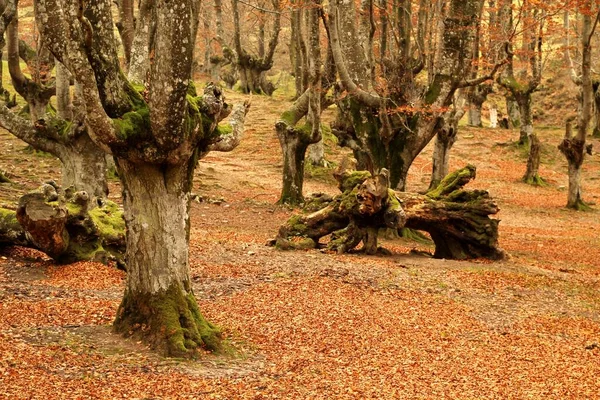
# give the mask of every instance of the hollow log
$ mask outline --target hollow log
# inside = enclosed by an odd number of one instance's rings
[[[280,227],[278,235],[272,243],[282,250],[324,247],[340,253],[349,252],[363,242],[362,251],[371,254],[386,251],[377,247],[377,233],[380,228],[410,228],[428,232],[435,244],[434,258],[461,259],[486,258],[495,260],[505,258],[505,253],[498,245],[498,219],[489,218],[500,210],[485,190],[465,190],[464,186],[475,178],[476,168],[470,165],[449,175],[435,188],[424,195],[413,193],[400,192],[389,189],[386,169],[374,176],[365,171],[339,171],[335,174],[342,194],[332,197],[318,195],[308,200],[304,209],[306,213],[294,215]],[[321,244],[319,240],[331,234],[328,244]]]
[[[19,201],[17,210],[0,209],[0,245],[17,245],[36,249],[45,253],[58,263],[66,263],[85,260],[102,262],[115,261],[120,267],[124,267],[125,241],[125,225],[120,208],[114,203],[105,199],[92,198],[84,191],[75,192],[71,187],[64,192],[53,183],[43,185],[38,192],[26,194]]]

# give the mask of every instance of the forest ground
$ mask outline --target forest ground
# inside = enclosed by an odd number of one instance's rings
[[[311,399],[331,398],[490,399],[600,399],[600,220],[598,211],[583,213],[566,210],[566,163],[556,148],[563,134],[562,129],[537,127],[543,146],[541,175],[550,183],[547,187],[532,187],[519,182],[525,168],[525,151],[511,144],[519,134],[515,131],[463,128],[452,152],[452,169],[472,163],[478,167],[477,178],[469,187],[487,189],[500,205],[500,244],[511,256],[505,262],[436,260],[427,256],[430,246],[402,240],[383,241],[383,246],[395,252],[392,256],[339,255],[310,251],[282,252],[264,245],[293,211],[276,205],[281,183],[280,148],[272,125],[288,103],[283,97],[254,97],[243,143],[233,153],[212,153],[199,163],[194,190],[206,200],[192,204],[191,265],[195,293],[205,317],[220,326],[231,345],[228,354],[205,355],[197,362],[161,358],[139,344],[112,334],[110,326],[124,289],[124,273],[109,266],[87,262],[57,266],[40,254],[14,247],[0,251],[0,398],[70,399],[74,398]],[[7,170],[14,183],[0,185],[0,206],[13,206],[20,195],[49,179],[59,179],[60,169],[55,159],[25,152],[23,143],[1,131],[0,169]],[[600,204],[600,154],[587,157],[584,166],[584,199]],[[431,168],[429,147],[413,166],[408,184],[409,191],[426,189]],[[327,171],[316,169],[306,183],[306,192],[323,191],[335,194],[337,190]],[[118,181],[111,181],[111,198],[120,201]],[[339,162],[339,149],[327,158]],[[228,98],[239,99],[243,96],[227,91]],[[600,141],[592,140],[596,149],[600,149]]]

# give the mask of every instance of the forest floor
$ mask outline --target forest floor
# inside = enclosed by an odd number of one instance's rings
[[[383,246],[395,252],[392,256],[339,255],[310,251],[283,252],[264,245],[294,211],[276,205],[281,183],[280,148],[272,125],[288,103],[284,98],[254,97],[243,143],[233,153],[212,153],[199,163],[194,190],[206,200],[192,204],[191,271],[200,308],[208,319],[221,327],[233,350],[227,354],[204,355],[196,362],[160,358],[140,344],[111,334],[111,324],[124,289],[124,273],[109,266],[86,262],[57,266],[41,255],[16,247],[0,251],[0,398],[71,399],[75,398],[202,399],[441,399],[600,399],[600,220],[598,211],[574,212],[566,209],[566,163],[556,148],[563,134],[560,129],[537,129],[544,146],[541,172],[549,186],[533,187],[519,182],[525,168],[525,151],[511,144],[519,134],[515,131],[463,128],[452,152],[452,169],[471,163],[477,165],[477,178],[469,187],[489,190],[500,206],[500,244],[511,256],[503,262],[434,260],[427,255],[432,246],[403,240],[383,241]],[[53,158],[25,152],[23,143],[0,131],[0,168],[7,171],[14,183],[0,185],[0,206],[13,206],[20,195],[48,179],[59,180],[60,166]],[[592,203],[600,203],[600,153],[585,160],[583,178],[584,198]],[[407,187],[414,191],[426,189],[431,168],[429,148],[413,165]],[[306,183],[306,191],[337,192],[327,171],[315,169]],[[118,181],[111,181],[111,198],[120,201]],[[340,151],[333,149],[326,157],[339,163]],[[243,96],[227,92],[230,97],[239,100]],[[592,139],[595,149],[600,149],[600,142]]]

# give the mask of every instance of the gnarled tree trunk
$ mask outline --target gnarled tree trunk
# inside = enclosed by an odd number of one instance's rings
[[[326,245],[328,249],[340,252],[350,251],[362,241],[366,252],[371,254],[377,251],[377,230],[381,228],[407,228],[423,230],[430,234],[436,246],[434,258],[461,259],[479,258],[502,259],[506,254],[498,246],[498,221],[489,217],[498,212],[498,207],[484,190],[467,191],[462,188],[475,177],[475,167],[468,166],[449,175],[434,189],[424,195],[382,189],[387,181],[387,170],[374,177],[365,171],[354,172],[342,171],[336,174],[342,194],[331,199],[321,195],[314,201],[309,201],[305,207],[307,214],[294,215],[282,226],[273,244],[282,249],[302,249],[320,247],[319,240],[332,233],[332,240]]]
[[[0,243],[7,245],[17,245],[33,248],[44,252],[58,263],[66,263],[85,260],[104,262],[116,261],[120,267],[124,267],[125,243],[125,225],[122,212],[114,202],[90,197],[85,191],[78,191],[68,188],[64,191],[53,183],[43,185],[39,191],[25,195],[21,198],[16,211],[0,209]]]
[[[164,166],[118,160],[119,175],[123,183],[125,216],[127,227],[127,245],[128,285],[114,324],[117,331],[128,335],[132,328],[145,336],[148,342],[162,352],[174,356],[184,356],[200,347],[214,349],[218,347],[218,330],[205,320],[198,310],[191,286],[189,271],[189,251],[188,244],[190,229],[189,213],[190,201],[189,196],[196,159],[190,159],[187,163],[171,166]],[[146,325],[146,332],[135,327]]]

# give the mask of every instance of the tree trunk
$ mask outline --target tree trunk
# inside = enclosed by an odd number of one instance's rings
[[[518,110],[520,118],[520,134],[518,144],[521,145],[525,145],[528,141],[530,136],[533,135],[533,122],[531,104],[531,93],[522,93],[516,100],[518,106]],[[513,120],[512,115],[509,119]]]
[[[134,38],[135,29],[134,6],[134,0],[119,0],[119,12],[120,20],[117,26],[122,42],[126,65],[129,66],[130,62],[132,45]]]
[[[90,196],[103,198],[108,195],[106,154],[92,141],[86,132],[80,136],[72,140],[61,152],[59,156],[62,166],[62,185],[64,188],[73,187],[78,191],[86,191]]]
[[[307,133],[302,130],[291,127],[282,122],[276,123],[276,129],[283,154],[283,182],[281,195],[279,201],[280,204],[298,205],[304,202],[303,191],[304,176],[305,158],[306,150],[309,144]]]
[[[483,126],[481,117],[482,113],[482,105],[478,104],[470,104],[470,107],[468,111],[468,125],[474,127],[481,127]]]
[[[515,100],[512,99],[507,96],[506,99],[506,105],[508,118],[511,128],[519,128],[521,125],[521,121],[519,107]]]
[[[529,151],[526,170],[523,180],[526,183],[536,185],[543,185],[544,183],[543,179],[539,175],[540,155],[541,147],[540,142],[536,135],[532,133],[529,137]]]
[[[531,105],[531,92],[525,92],[519,94],[516,98],[519,108],[521,120],[519,143],[517,144],[522,145],[528,144],[529,148],[528,155],[526,172],[523,178],[523,182],[534,185],[543,185],[544,183],[543,179],[539,176],[539,172],[541,145],[537,136],[534,132]]]
[[[448,173],[449,171],[449,165],[450,151],[456,140],[457,131],[453,129],[444,129],[436,135],[433,157],[433,164],[432,175],[430,185],[430,189],[437,187]]]
[[[53,184],[44,184],[39,191],[24,195],[19,201],[17,212],[0,208],[0,243],[34,248],[46,253],[58,263],[67,263],[84,260],[102,262],[114,260],[122,267],[125,250],[125,226],[120,209],[115,203],[90,197],[86,192],[78,191],[68,188],[64,191]]]
[[[139,8],[139,14],[136,20],[135,29],[135,34],[132,41],[131,48],[131,52],[128,71],[128,80],[136,85],[144,84],[149,67],[150,43],[150,32],[152,20],[152,16],[153,0],[141,0]]]
[[[308,150],[308,159],[311,165],[315,166],[326,167],[326,162],[324,156],[324,146],[322,138],[320,141],[314,144],[309,145]]]
[[[498,126],[498,111],[495,105],[491,105],[489,110],[490,114],[490,123],[489,127],[493,129],[496,129]]]
[[[119,174],[123,182],[125,217],[127,229],[127,251],[126,256],[128,268],[127,287],[114,324],[115,330],[125,335],[139,336],[162,353],[171,356],[194,356],[198,348],[214,349],[219,346],[219,331],[203,318],[199,310],[192,290],[189,272],[189,235],[190,231],[189,208],[189,196],[195,159],[181,165],[155,165],[131,162],[118,159]]]
[[[284,250],[313,248],[318,247],[320,238],[332,234],[331,240],[326,248],[339,252],[348,252],[363,241],[366,252],[373,253],[376,245],[375,228],[409,228],[427,231],[431,235],[436,247],[434,258],[461,259],[479,258],[500,259],[505,257],[504,251],[498,247],[498,221],[488,216],[498,213],[498,207],[484,190],[467,191],[462,188],[475,177],[475,167],[468,166],[447,176],[436,188],[425,195],[387,190],[376,190],[385,181],[380,174],[372,179],[367,171],[352,172],[342,171],[335,174],[343,193],[332,199],[322,195],[306,203],[305,209],[308,213],[293,216],[281,226],[277,238],[271,243]]]

